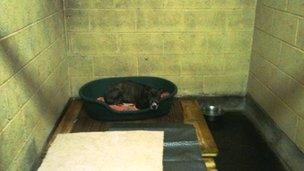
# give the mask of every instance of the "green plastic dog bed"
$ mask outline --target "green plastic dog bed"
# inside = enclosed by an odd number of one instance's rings
[[[177,92],[177,88],[175,84],[168,80],[156,77],[114,77],[112,78],[106,78],[92,81],[82,86],[79,92],[80,97],[84,100],[84,106],[87,113],[92,118],[97,120],[114,121],[139,120],[151,118],[161,116],[168,113],[170,111],[173,100]],[[148,108],[136,111],[118,111],[114,110],[104,103],[100,104],[95,100],[99,97],[104,96],[106,90],[108,86],[113,84],[118,83],[125,80],[129,80],[150,86],[160,90],[163,89],[170,93],[170,95],[166,97],[161,99],[159,106],[157,110],[152,110]]]

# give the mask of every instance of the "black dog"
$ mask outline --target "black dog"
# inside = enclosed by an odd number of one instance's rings
[[[161,98],[162,91],[156,89],[146,85],[141,84],[131,81],[125,81],[109,86],[105,94],[105,102],[110,105],[116,105],[124,103],[133,103],[138,109],[142,109],[149,108],[153,110],[154,110],[158,109],[159,103],[159,102]]]

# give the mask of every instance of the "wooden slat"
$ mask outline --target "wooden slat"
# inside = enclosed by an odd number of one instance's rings
[[[109,126],[109,123],[104,121],[98,121],[93,119],[88,115],[83,107],[79,114],[77,122],[75,122],[72,131],[73,133],[78,132],[89,132],[104,131],[108,130]]]
[[[67,110],[66,113],[64,113],[62,118],[56,129],[53,134],[48,143],[48,146],[53,142],[57,134],[63,133],[67,133],[71,132],[71,131],[73,127],[75,122],[76,122],[79,112],[81,109],[83,105],[83,102],[79,100],[73,100],[69,105]]]
[[[215,162],[213,158],[203,158],[203,162],[204,161],[208,171],[217,171]]]
[[[183,109],[184,119],[184,123],[191,124],[196,128],[198,138],[201,145],[202,152],[203,152],[202,156],[204,157],[211,156],[217,156],[218,152],[218,149],[216,145],[212,135],[205,120],[203,116],[203,114],[197,101],[195,100],[181,100],[181,105]]]
[[[181,100],[182,110],[183,108],[184,121],[187,122],[197,121],[202,119],[203,115],[200,109],[199,105],[196,100]]]

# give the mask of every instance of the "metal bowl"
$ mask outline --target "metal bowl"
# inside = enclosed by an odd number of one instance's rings
[[[222,109],[220,107],[212,105],[208,105],[210,106],[205,106],[204,109],[204,114],[209,121],[214,121],[219,118],[219,115],[220,117],[223,113]]]

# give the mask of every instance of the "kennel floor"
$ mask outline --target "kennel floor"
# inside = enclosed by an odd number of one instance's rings
[[[248,118],[240,111],[226,112],[220,119],[214,122],[206,121],[211,131],[218,146],[220,153],[216,158],[215,161],[217,165],[217,169],[225,171],[236,171],[234,170],[243,171],[285,171],[284,167],[277,156],[271,149],[266,142],[259,131],[254,126]]]

